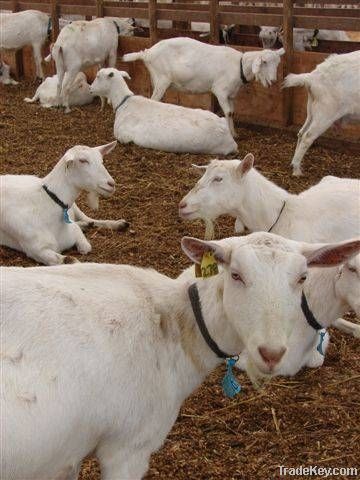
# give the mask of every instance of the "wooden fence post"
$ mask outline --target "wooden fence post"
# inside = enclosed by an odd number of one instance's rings
[[[283,0],[283,44],[285,51],[283,67],[283,78],[291,72],[294,51],[293,48],[293,28],[294,24],[293,15],[293,0]],[[283,89],[283,122],[284,126],[289,125],[292,121],[293,94],[291,89]]]
[[[210,28],[210,42],[214,44],[219,44],[220,42],[220,33],[219,10],[219,0],[210,0],[209,3]]]
[[[149,0],[148,6],[149,12],[149,33],[150,41],[151,45],[154,45],[158,40],[157,18],[157,0]]]
[[[55,42],[59,34],[59,29],[60,31],[59,24],[59,15],[58,0],[51,0],[51,17],[52,27],[51,38],[52,42]]]
[[[104,15],[104,9],[103,0],[96,0],[96,16],[99,17],[103,17]]]

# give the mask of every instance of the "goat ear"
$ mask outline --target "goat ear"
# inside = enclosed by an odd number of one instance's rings
[[[239,166],[237,167],[236,172],[238,176],[243,177],[253,168],[254,164],[254,156],[252,153],[248,153],[241,162]]]
[[[225,248],[216,242],[205,241],[201,240],[191,237],[183,237],[181,243],[182,248],[184,252],[193,262],[197,263],[201,263],[202,258],[204,253],[211,252],[213,253],[216,260],[220,263],[224,264],[228,264],[230,260],[230,248]]]
[[[207,165],[203,165],[191,164],[191,167],[199,170],[206,170],[208,166]]]
[[[355,240],[352,240],[335,244],[329,244],[319,247],[319,245],[303,244],[302,253],[306,258],[308,267],[332,267],[343,263],[360,253],[360,238]]]
[[[252,66],[252,71],[255,76],[259,73],[262,61],[261,57],[259,56],[253,61]]]
[[[120,73],[123,78],[131,80],[131,76],[127,73],[129,72],[124,71],[120,71]]]
[[[279,56],[281,56],[285,54],[285,49],[283,48],[281,48],[277,50],[276,51]]]
[[[116,140],[112,142],[111,143],[95,147],[93,148],[95,149],[103,156],[104,156],[110,153],[117,145],[117,140]]]
[[[74,153],[70,151],[68,151],[64,154],[63,159],[65,163],[66,168],[67,168],[71,165],[72,165],[76,158],[75,157]]]

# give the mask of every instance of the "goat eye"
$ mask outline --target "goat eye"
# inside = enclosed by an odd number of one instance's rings
[[[88,160],[84,159],[79,159],[80,163],[84,164],[88,164],[89,163]]]
[[[239,281],[243,283],[244,283],[241,277],[238,273],[233,272],[231,275],[232,279],[235,281]]]
[[[222,182],[223,178],[218,176],[216,177],[214,177],[212,181],[215,182],[219,182],[217,183]]]
[[[299,284],[303,284],[306,280],[307,278],[307,274],[303,274],[298,281]]]

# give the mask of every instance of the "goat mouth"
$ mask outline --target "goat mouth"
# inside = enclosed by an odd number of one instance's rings
[[[181,210],[179,210],[179,216],[184,219],[187,219],[191,217],[192,216],[197,214],[197,212],[196,210],[188,212],[185,212]]]
[[[114,194],[115,188],[107,188],[109,189],[102,187],[98,187],[100,191],[101,194],[111,195],[113,192]]]

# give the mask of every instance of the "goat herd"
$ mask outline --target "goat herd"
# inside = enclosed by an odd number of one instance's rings
[[[2,430],[1,475],[4,480],[76,480],[83,457],[95,451],[100,463],[103,480],[141,479],[147,471],[150,455],[160,448],[175,421],[182,403],[204,380],[211,371],[225,360],[227,367],[223,382],[224,393],[232,398],[240,389],[231,370],[235,362],[257,385],[276,375],[294,376],[302,367],[321,367],[329,341],[328,327],[332,326],[360,338],[360,326],[341,318],[350,309],[360,316],[360,180],[328,176],[297,196],[275,185],[254,168],[254,156],[248,153],[243,160],[212,160],[208,166],[200,166],[203,176],[179,204],[179,216],[185,220],[204,219],[209,224],[223,214],[234,217],[236,233],[254,232],[217,241],[183,237],[180,247],[197,268],[189,267],[175,280],[152,270],[126,265],[83,263],[61,253],[75,245],[80,254],[87,254],[92,248],[82,231],[90,225],[120,230],[128,227],[126,220],[95,220],[85,215],[75,203],[81,191],[87,192],[89,205],[96,208],[99,195],[106,198],[114,194],[115,182],[103,165],[103,157],[116,147],[117,141],[172,152],[206,153],[224,155],[237,151],[233,117],[235,96],[243,84],[256,80],[267,86],[275,81],[283,49],[243,53],[226,46],[214,46],[186,38],[165,39],[144,52],[124,54],[123,61],[142,60],[148,68],[153,86],[152,100],[133,94],[126,84],[129,74],[115,69],[118,35],[133,30],[129,19],[101,18],[90,21],[75,21],[63,28],[49,55],[56,63],[57,76],[45,80],[30,101],[39,100],[47,106],[64,106],[67,112],[72,104],[84,104],[94,96],[109,100],[115,112],[114,142],[97,147],[75,146],[69,149],[45,178],[27,175],[5,175],[1,177],[0,244],[22,252],[47,267],[1,267],[2,390],[1,395]],[[360,116],[360,51],[331,57],[310,73],[287,76],[284,87],[304,85],[309,91],[308,116],[301,130],[293,161],[294,173],[299,176],[301,160],[309,147],[333,122]],[[43,42],[35,35],[47,36],[50,18],[41,12],[29,11],[1,16],[1,48],[17,48],[33,43],[38,75],[43,76],[37,55]],[[213,91],[225,115],[225,120],[209,112],[159,102],[168,87],[196,93]],[[110,67],[100,69],[91,87],[81,70],[104,62],[107,58]],[[84,89],[82,100],[78,103],[78,88]]]

